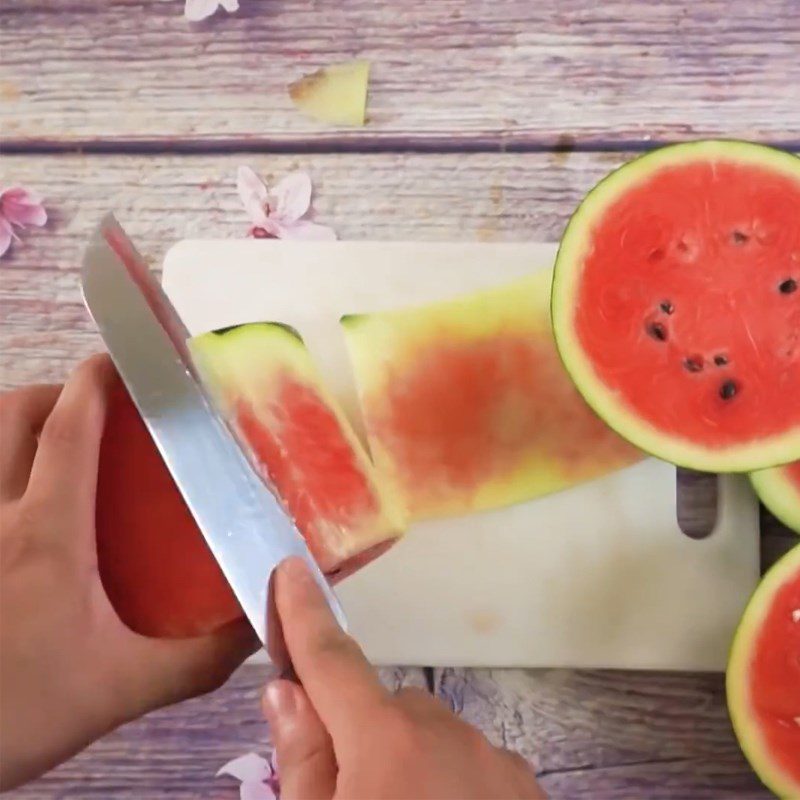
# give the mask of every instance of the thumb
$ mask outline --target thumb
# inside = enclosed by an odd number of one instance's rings
[[[330,737],[304,691],[300,686],[287,680],[276,680],[267,685],[262,701],[263,711],[269,723],[276,750],[282,800],[331,800],[336,788],[337,767]]]

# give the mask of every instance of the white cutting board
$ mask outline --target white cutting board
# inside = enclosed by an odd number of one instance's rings
[[[711,537],[692,541],[679,530],[675,515],[676,470],[652,459],[605,478],[509,509],[417,525],[390,551],[337,588],[354,633],[374,663],[443,666],[562,666],[718,670],[724,668],[732,633],[758,577],[758,508],[746,481],[733,475],[720,479],[718,521]],[[338,322],[341,314],[366,312],[442,299],[496,284],[553,264],[554,244],[458,244],[358,242],[298,243],[264,240],[182,241],[166,255],[163,280],[165,289],[193,334],[249,321],[273,320],[291,324],[301,332],[334,391],[357,421],[351,372]]]

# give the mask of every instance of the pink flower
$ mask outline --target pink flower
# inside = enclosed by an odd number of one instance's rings
[[[312,189],[311,177],[305,172],[297,171],[286,176],[270,191],[254,171],[246,166],[240,166],[237,175],[237,191],[253,225],[252,234],[258,238],[274,238],[308,240],[335,240],[337,235],[331,228],[303,219],[310,209]]]
[[[194,22],[203,20],[215,14],[220,6],[224,8],[228,13],[234,13],[239,9],[238,0],[185,0],[184,16],[190,21]]]
[[[22,228],[30,225],[41,227],[47,223],[47,214],[39,197],[20,187],[13,187],[6,189],[0,189],[0,258],[7,252],[13,240],[18,240],[19,238],[14,231],[14,226]]]
[[[279,788],[276,770],[270,762],[254,753],[249,753],[229,761],[217,771],[216,776],[229,775],[240,781],[240,800],[276,800],[279,796]]]

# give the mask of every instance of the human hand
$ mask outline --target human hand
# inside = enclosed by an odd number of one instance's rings
[[[328,800],[332,798],[463,800],[478,798],[524,798],[531,800],[545,797],[527,763],[519,756],[492,746],[479,732],[456,717],[441,702],[422,690],[407,688],[393,696],[383,687],[357,644],[340,629],[302,559],[291,558],[281,564],[276,572],[275,601],[282,623],[284,637],[302,687],[288,680],[275,680],[267,686],[262,703],[276,746],[283,800]]]
[[[117,617],[103,589],[97,569],[94,518],[99,446],[104,425],[108,387],[114,371],[107,356],[84,361],[64,386],[34,386],[0,395],[0,624],[0,789],[7,789],[40,774],[115,727],[152,709],[216,688],[256,646],[254,635],[247,623],[236,623],[210,636],[182,640],[148,639],[132,632]]]

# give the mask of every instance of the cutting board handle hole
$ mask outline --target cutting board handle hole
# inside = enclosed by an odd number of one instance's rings
[[[676,511],[678,526],[685,535],[693,539],[704,539],[711,535],[716,527],[718,511],[718,475],[711,473],[698,472],[678,467],[676,467]]]

